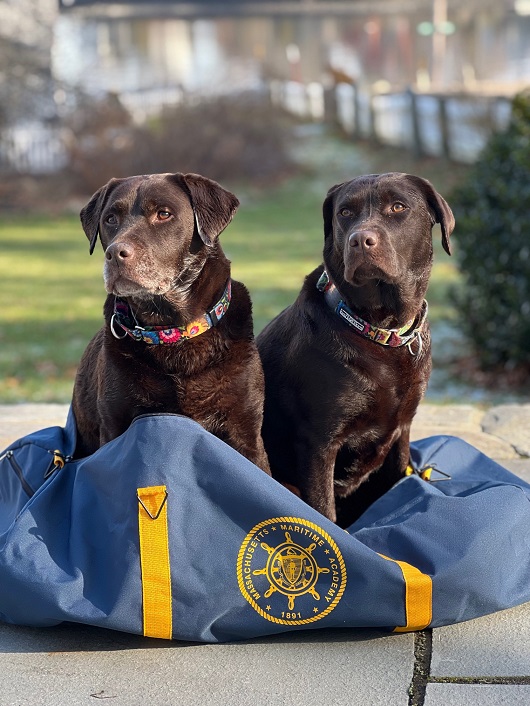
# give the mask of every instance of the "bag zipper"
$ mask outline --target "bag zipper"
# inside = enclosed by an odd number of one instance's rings
[[[13,450],[8,450],[0,460],[5,457],[9,462],[13,470],[17,476],[20,482],[25,493],[31,498],[35,493],[35,492],[24,477],[23,470],[15,459]]]

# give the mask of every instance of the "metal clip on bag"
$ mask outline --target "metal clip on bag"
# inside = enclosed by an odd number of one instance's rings
[[[250,638],[284,631],[328,627],[378,627],[400,632],[455,623],[530,601],[530,486],[461,440],[451,437],[432,437],[411,446],[413,472],[382,497],[346,532],[334,525],[218,439],[187,418],[171,415],[150,415],[137,418],[127,432],[85,459],[72,461],[76,430],[72,413],[65,428],[55,427],[33,433],[11,445],[0,460],[0,621],[42,627],[70,621],[156,637],[212,642]]]

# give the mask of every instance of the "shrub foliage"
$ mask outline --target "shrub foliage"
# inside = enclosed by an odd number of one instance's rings
[[[116,98],[107,96],[100,100],[81,100],[78,109],[69,117],[68,130],[71,138],[68,143],[69,159],[68,174],[78,192],[90,194],[111,178],[142,174],[165,172],[196,172],[222,182],[268,183],[285,175],[294,169],[289,149],[292,138],[291,124],[286,116],[273,108],[267,96],[249,93],[236,96],[204,97],[199,101],[188,98],[176,106],[167,108],[159,115],[140,125],[135,124]]]
[[[464,183],[451,199],[456,218],[457,254],[464,281],[462,292],[456,295],[462,330],[473,345],[480,367],[485,370],[522,368],[530,370],[530,93],[522,93],[513,100],[511,120],[506,131],[493,135]]]

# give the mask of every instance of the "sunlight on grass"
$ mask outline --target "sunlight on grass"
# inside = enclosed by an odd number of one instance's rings
[[[76,217],[52,218],[21,217],[0,221],[2,328],[0,332],[0,402],[31,401],[69,401],[77,364],[87,343],[102,323],[102,308],[105,295],[102,278],[103,254],[99,246],[91,258],[88,253],[88,242]],[[305,276],[320,263],[323,243],[321,206],[326,192],[304,187],[304,181],[299,179],[264,194],[246,194],[233,222],[221,236],[223,247],[233,266],[233,276],[246,284],[252,294],[256,333],[297,296]],[[448,259],[437,243],[435,263],[429,294],[430,320],[452,317],[452,308],[448,296],[449,289],[459,283],[459,277],[454,261]]]

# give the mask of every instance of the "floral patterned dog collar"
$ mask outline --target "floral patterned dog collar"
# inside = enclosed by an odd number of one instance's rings
[[[336,286],[332,283],[325,268],[316,285],[319,291],[323,292],[329,305],[355,332],[376,343],[394,348],[406,345],[411,355],[418,356],[422,349],[422,340],[420,335],[428,313],[428,302],[424,300],[419,317],[407,323],[399,329],[384,329],[371,325],[352,311],[343,300]],[[418,342],[418,352],[413,353],[411,346],[416,338]],[[418,318],[417,326],[413,326]]]
[[[154,345],[166,345],[192,338],[216,326],[227,310],[231,299],[231,280],[229,279],[221,298],[213,308],[197,320],[184,327],[176,327],[170,328],[159,326],[149,326],[143,327],[137,324],[127,302],[118,298],[115,303],[114,312],[110,324],[112,334],[119,339],[124,338],[127,334],[137,341],[142,341],[147,344]],[[116,323],[124,331],[123,335],[117,335],[115,328]]]

